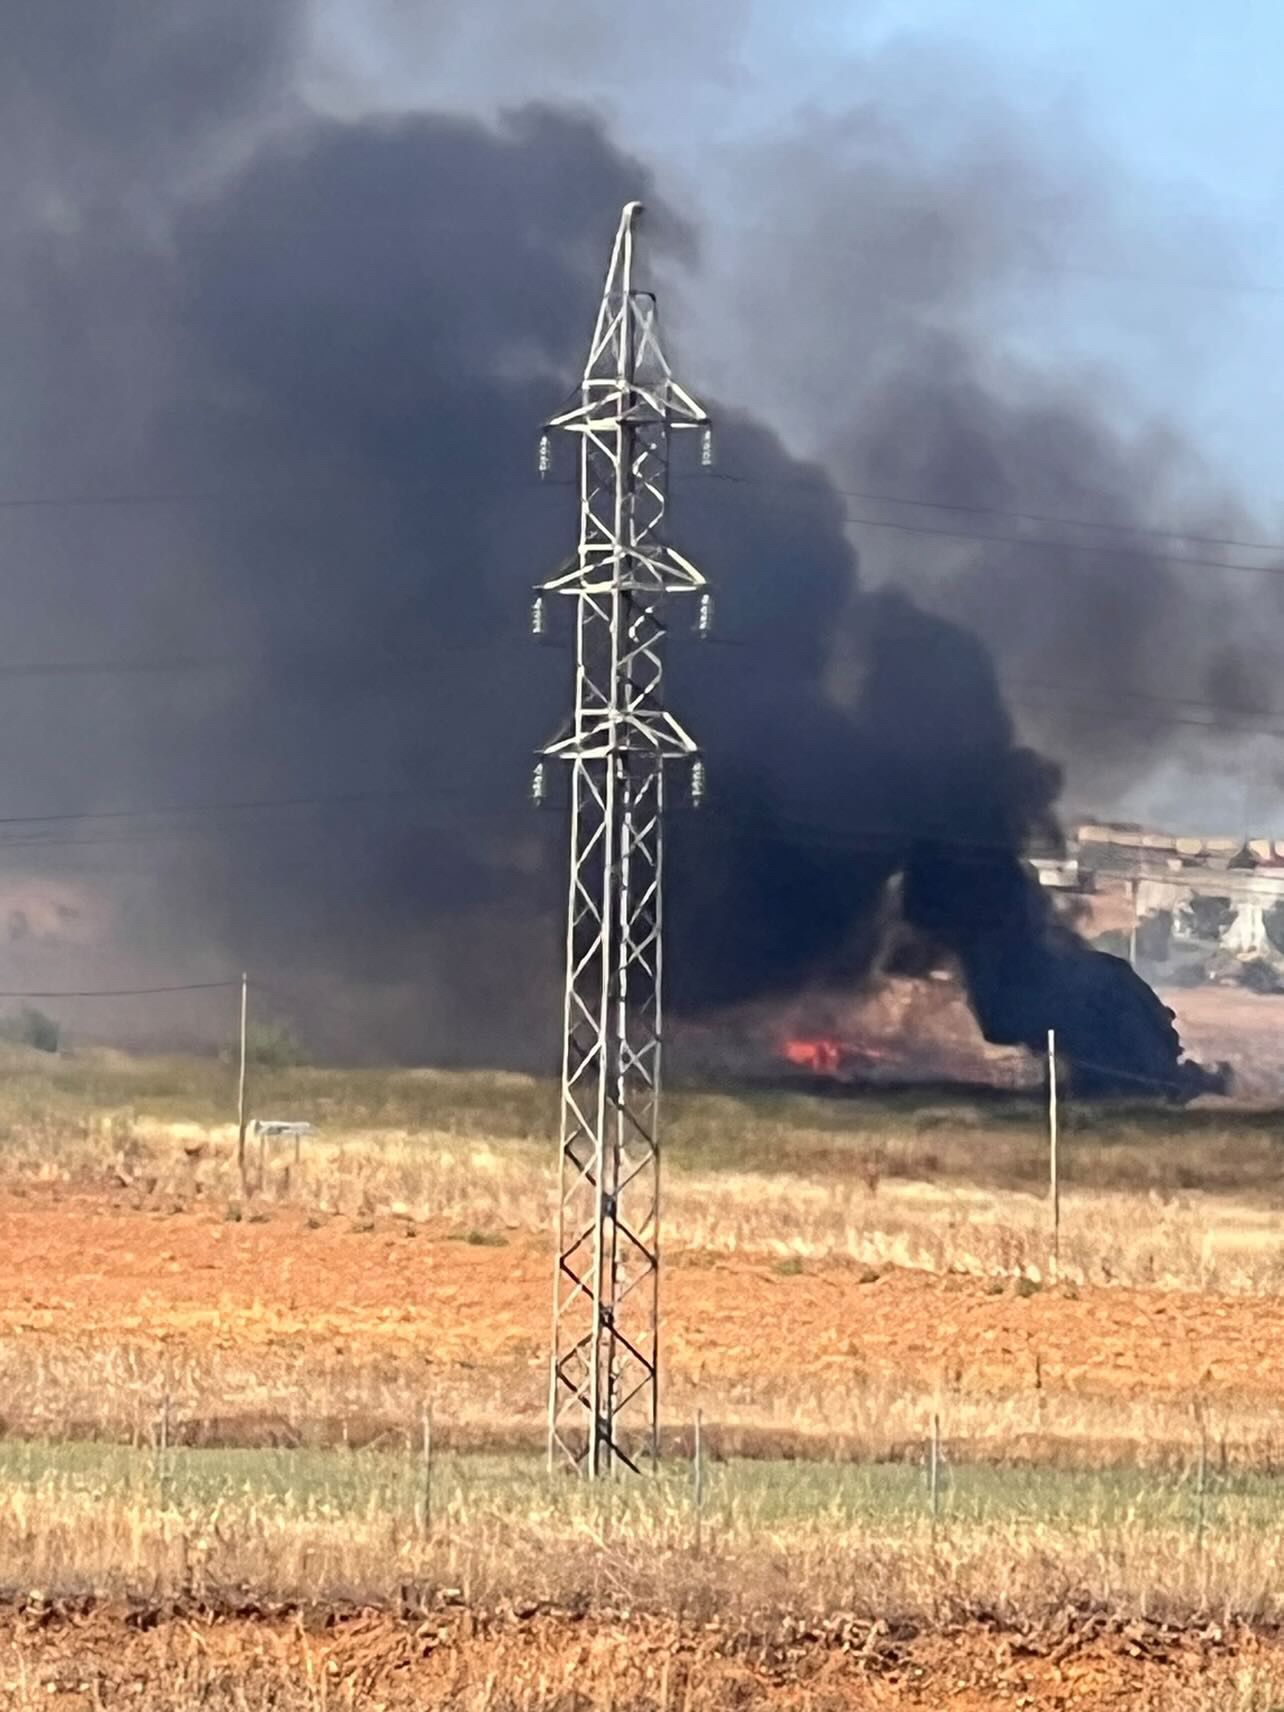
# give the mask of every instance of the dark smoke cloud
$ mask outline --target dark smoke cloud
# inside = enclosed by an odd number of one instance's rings
[[[1162,556],[1235,557],[1183,537],[1253,535],[1252,525],[1168,424],[1141,419],[1112,374],[1067,361],[1050,305],[1067,304],[1075,257],[1110,255],[1128,215],[1118,179],[1049,156],[1003,109],[971,69],[946,60],[899,95],[905,65],[870,65],[877,101],[855,97],[848,114],[760,146],[751,156],[754,216],[715,249],[722,303],[736,289],[734,358],[796,440],[815,444],[847,499],[869,578],[893,581],[983,636],[1013,697],[1023,697],[1022,722],[1072,759],[1077,798],[1110,802],[1173,756],[1187,761],[1193,787],[1209,758],[1189,726],[1118,717],[1120,692],[1207,699],[1227,711],[1248,700],[1247,680],[1263,678],[1258,619],[1273,580],[1221,576],[1201,565],[1185,572]],[[950,534],[996,537],[973,547]],[[937,509],[893,501],[933,500]]]
[[[0,723],[0,762],[20,799],[66,808],[353,794],[346,807],[179,823],[180,844],[150,847],[149,952],[287,970],[295,987],[345,1009],[307,1019],[342,1044],[415,1056],[548,1061],[547,1000],[559,977],[560,835],[521,806],[533,750],[553,729],[568,690],[567,659],[522,637],[529,585],[562,558],[573,521],[571,492],[533,483],[533,434],[577,373],[618,205],[639,193],[656,204],[656,261],[669,283],[727,265],[664,208],[664,188],[591,117],[528,106],[495,125],[433,115],[339,122],[298,114],[280,94],[298,20],[288,9],[173,7],[159,36],[126,12],[93,37],[99,61],[120,71],[110,102],[87,50],[63,63],[55,23],[30,36],[21,131],[41,197],[16,173],[22,233],[0,288],[0,322],[24,357],[3,438],[5,490],[144,493],[148,504],[43,513],[8,525],[14,615],[37,658],[221,655],[228,667],[70,686],[40,702],[40,726]],[[1099,685],[1162,652],[1171,574],[1155,561],[1096,562],[1097,625],[1072,555],[1033,579],[1022,551],[1000,548],[942,566],[916,543],[898,562],[919,603],[861,584],[842,497],[760,423],[729,411],[720,450],[733,482],[678,479],[677,527],[725,593],[727,644],[674,640],[674,697],[707,746],[716,791],[709,812],[674,827],[672,994],[688,1011],[865,975],[879,953],[888,883],[902,876],[904,914],[930,947],[960,962],[985,1027],[1028,1043],[1091,1012],[1080,1055],[1172,1069],[1167,1024],[1122,972],[1086,958],[1046,919],[1018,853],[1053,823],[1057,770],[1018,743],[990,655],[1043,674],[1055,658]],[[995,154],[946,171],[921,161],[893,119],[860,111],[831,156],[774,162],[801,213],[785,279],[767,248],[746,269],[736,312],[755,329],[819,328],[813,407],[832,417],[838,485],[932,494],[972,505],[1097,507],[1101,521],[1140,521],[1159,479],[1142,454],[1069,390],[986,373],[982,332],[993,254],[1009,255],[1012,233],[981,217],[994,201]],[[863,290],[886,301],[877,363],[863,364],[861,274],[843,262],[863,240],[886,266]],[[1142,1046],[1112,1047],[1096,994],[1137,1016]],[[1235,682],[1233,639],[1205,634],[1186,654],[1219,643],[1207,682]],[[1148,766],[1143,745],[1116,742],[1122,766]],[[1003,142],[1004,189],[1024,182]],[[47,14],[66,28],[82,6]]]
[[[6,51],[0,64],[0,195],[6,238],[0,277],[0,321],[6,344],[6,385],[0,400],[0,492],[19,499],[153,490],[166,481],[165,465],[152,462],[157,416],[178,384],[165,221],[183,189],[232,159],[229,137],[267,123],[291,62],[299,12],[285,0],[268,7],[249,0],[155,8],[130,0],[106,8],[85,0],[50,0],[47,5],[2,7]],[[158,506],[105,513],[64,507],[8,511],[0,535],[6,578],[6,661],[68,660],[191,647],[193,616],[183,587],[197,543],[186,523]],[[0,764],[14,811],[100,807],[171,788],[170,778],[151,779],[140,734],[165,704],[99,681],[46,694],[6,683],[0,722]]]
[[[219,4],[176,3],[159,9],[142,0],[115,0],[107,7],[88,0],[44,0],[37,6],[9,0],[1,9],[6,49],[0,69],[0,136],[4,143],[3,173],[8,193],[38,217],[74,224],[101,198],[117,198],[116,219],[137,214],[179,178],[222,150],[233,125],[253,124],[284,97],[301,39],[302,6],[291,0],[220,0]]]

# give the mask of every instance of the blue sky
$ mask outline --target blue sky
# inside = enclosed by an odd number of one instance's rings
[[[1039,0],[1030,6],[1007,0],[882,0],[861,19],[848,8],[836,7],[855,46],[909,32],[972,42],[1002,72],[1009,91],[1036,112],[1050,94],[1081,106],[1103,138],[1136,170],[1149,172],[1157,185],[1191,186],[1238,205],[1249,218],[1273,214],[1280,190],[1281,166],[1277,136],[1280,106],[1279,71],[1284,59],[1284,10],[1276,0],[1226,0],[1218,7],[1187,0]]]
[[[1084,275],[1072,307],[1079,343],[1127,365],[1123,378],[1177,410],[1210,456],[1238,480],[1271,525],[1284,518],[1284,487],[1276,473],[1284,447],[1275,380],[1284,360],[1284,130],[1281,126],[1280,72],[1284,67],[1284,6],[1277,0],[1228,0],[1219,7],[1182,0],[1043,0],[883,0],[865,10],[834,6],[830,21],[854,50],[929,39],[954,41],[987,67],[1006,98],[1025,113],[1055,151],[1061,124],[1090,139],[1105,171],[1114,166],[1126,187],[1132,241],[1105,255],[1067,256],[1067,263],[1103,270],[1095,282]],[[1215,289],[1249,284],[1265,290]]]

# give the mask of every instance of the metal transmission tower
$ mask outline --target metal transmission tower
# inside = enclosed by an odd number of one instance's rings
[[[661,1042],[662,843],[665,762],[694,757],[695,744],[663,703],[664,604],[668,595],[699,593],[706,585],[697,569],[665,542],[670,432],[680,428],[708,428],[706,413],[674,379],[658,342],[655,297],[634,285],[635,231],[640,203],[622,210],[577,405],[547,422],[540,469],[549,467],[547,429],[578,436],[580,476],[579,541],[576,556],[541,589],[534,628],[542,629],[542,593],[567,595],[575,600],[576,662],[574,715],[566,734],[543,751],[571,764],[571,825],[558,1204],[549,1403],[549,1456],[600,1476],[619,1463],[636,1469],[639,1439],[655,1462],[658,1424],[659,1107]],[[645,1433],[623,1440],[629,1417],[645,1423]]]

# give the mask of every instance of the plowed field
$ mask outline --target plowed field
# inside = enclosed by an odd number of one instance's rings
[[[923,1712],[927,1708],[969,1712],[1018,1707],[1210,1712],[1215,1708],[1270,1706],[1284,1681],[1284,1659],[1275,1641],[1213,1628],[1183,1636],[1147,1624],[1107,1625],[1088,1616],[1021,1633],[970,1625],[932,1635],[836,1622],[824,1632],[762,1637],[653,1620],[574,1620],[564,1616],[500,1614],[480,1620],[458,1613],[402,1620],[372,1612],[291,1612],[223,1617],[202,1613],[28,1607],[0,1613],[0,1706],[181,1708],[296,1709],[361,1706],[396,1712],[413,1707],[632,1709],[778,1707],[787,1712]]]
[[[0,1197],[0,1341],[49,1352],[64,1346],[153,1345],[185,1358],[216,1350],[377,1364],[381,1372],[502,1372],[542,1362],[547,1334],[548,1259],[544,1242],[519,1233],[500,1246],[478,1245],[397,1222],[365,1229],[337,1217],[314,1227],[296,1213],[279,1212],[260,1223],[227,1223],[207,1211],[160,1215],[127,1210],[105,1199],[32,1195]],[[1022,1291],[977,1279],[819,1263],[787,1273],[762,1258],[676,1254],[669,1260],[663,1292],[667,1357],[674,1380],[751,1384],[882,1378],[989,1397],[1041,1388],[1085,1397],[1208,1398],[1263,1405],[1284,1397],[1284,1300],[1106,1287]]]
[[[0,1707],[118,1705],[316,1712],[322,1707],[631,1708],[986,1709],[996,1707],[1265,1708],[1284,1703],[1284,1649],[1262,1633],[1219,1628],[1200,1612],[1275,1610],[1256,1590],[1273,1584],[1272,1546],[1231,1489],[1200,1522],[1173,1481],[1156,1484],[1150,1533],[1096,1512],[1090,1539],[1074,1515],[986,1528],[960,1521],[945,1541],[887,1521],[880,1542],[849,1525],[836,1595],[796,1607],[827,1612],[860,1593],[866,1612],[942,1612],[936,1623],[876,1625],[830,1616],[813,1631],[742,1632],[757,1611],[795,1609],[782,1593],[835,1558],[810,1522],[718,1536],[776,1600],[673,1600],[711,1556],[689,1551],[685,1519],[631,1544],[629,1608],[612,1617],[625,1546],[584,1558],[567,1585],[602,1586],[581,1609],[463,1609],[462,1595],[414,1620],[389,1611],[142,1610],[0,1598]],[[467,1446],[540,1441],[550,1278],[547,1243],[523,1231],[466,1233],[400,1218],[353,1218],[279,1206],[230,1217],[217,1205],[158,1211],[109,1192],[14,1186],[0,1194],[0,1429],[70,1439],[100,1433],[151,1444],[161,1398],[168,1431],[193,1443],[254,1441],[254,1409],[297,1434],[326,1417],[347,1436],[369,1408],[368,1442],[391,1441],[430,1398],[442,1438]],[[810,1432],[816,1454],[918,1438],[938,1409],[961,1468],[965,1438],[1017,1455],[1092,1467],[1144,1460],[1167,1434],[1177,1468],[1190,1467],[1192,1422],[1213,1410],[1225,1471],[1227,1442],[1278,1468],[1273,1422],[1284,1391],[1284,1303],[1277,1298],[1100,1286],[1060,1287],[815,1260],[670,1249],[663,1285],[670,1431],[689,1419],[697,1396],[715,1426],[742,1430],[739,1451],[794,1452]],[[176,1536],[174,1469],[143,1480],[130,1512],[70,1479],[39,1486],[46,1521],[30,1536],[25,1487],[14,1486],[8,1522],[12,1564],[61,1529],[56,1588],[191,1588],[187,1567],[154,1579],[189,1535]],[[492,1529],[459,1559],[508,1566],[516,1536],[542,1575],[590,1536],[506,1511],[487,1524],[471,1487],[431,1539],[432,1587],[453,1584],[455,1528]],[[265,1510],[254,1518],[277,1557],[259,1564],[267,1591],[312,1586],[336,1540],[346,1563],[356,1539],[318,1510],[299,1542]],[[413,1528],[362,1510],[363,1560],[391,1566],[372,1597],[414,1602],[399,1565],[416,1560]],[[1029,1628],[976,1622],[998,1585]],[[91,1543],[99,1564],[127,1563],[125,1579],[76,1580]],[[1171,1631],[1134,1617],[1154,1609],[1150,1589],[1192,1627]],[[697,1609],[710,1623],[636,1614]],[[210,1586],[249,1586],[234,1571]]]

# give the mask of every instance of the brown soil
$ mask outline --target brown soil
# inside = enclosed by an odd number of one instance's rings
[[[1275,1639],[1246,1632],[1174,1632],[1150,1624],[1115,1625],[1085,1614],[1064,1615],[1039,1629],[1014,1632],[993,1624],[959,1623],[922,1636],[838,1619],[821,1631],[761,1636],[674,1621],[502,1612],[483,1617],[448,1609],[401,1619],[375,1611],[165,1612],[97,1606],[57,1607],[29,1601],[0,1612],[0,1706],[92,1707],[281,1709],[364,1706],[398,1712],[413,1707],[456,1706],[535,1709],[732,1708],[765,1705],[811,1712],[948,1708],[961,1712],[1018,1707],[1097,1709],[1128,1707],[1134,1712],[1270,1704],[1284,1682],[1284,1651]]]
[[[389,1372],[505,1372],[542,1363],[546,1342],[549,1262],[544,1242],[516,1234],[502,1247],[478,1246],[396,1221],[365,1229],[337,1217],[313,1229],[296,1213],[276,1212],[263,1222],[224,1223],[212,1210],[165,1215],[132,1211],[103,1198],[0,1194],[0,1344],[50,1351],[117,1344],[156,1346],[179,1356],[231,1350],[253,1361],[272,1352],[319,1363],[362,1362]],[[1199,1392],[1229,1402],[1278,1401],[1284,1394],[1284,1300],[1122,1288],[1045,1289],[1029,1295],[972,1278],[816,1264],[797,1274],[783,1274],[762,1258],[671,1256],[663,1284],[668,1370],[677,1382],[801,1384],[828,1379],[891,1379],[984,1396],[1029,1391],[1035,1383],[1075,1395],[1182,1399]],[[538,1412],[540,1385],[531,1378],[531,1408]]]

